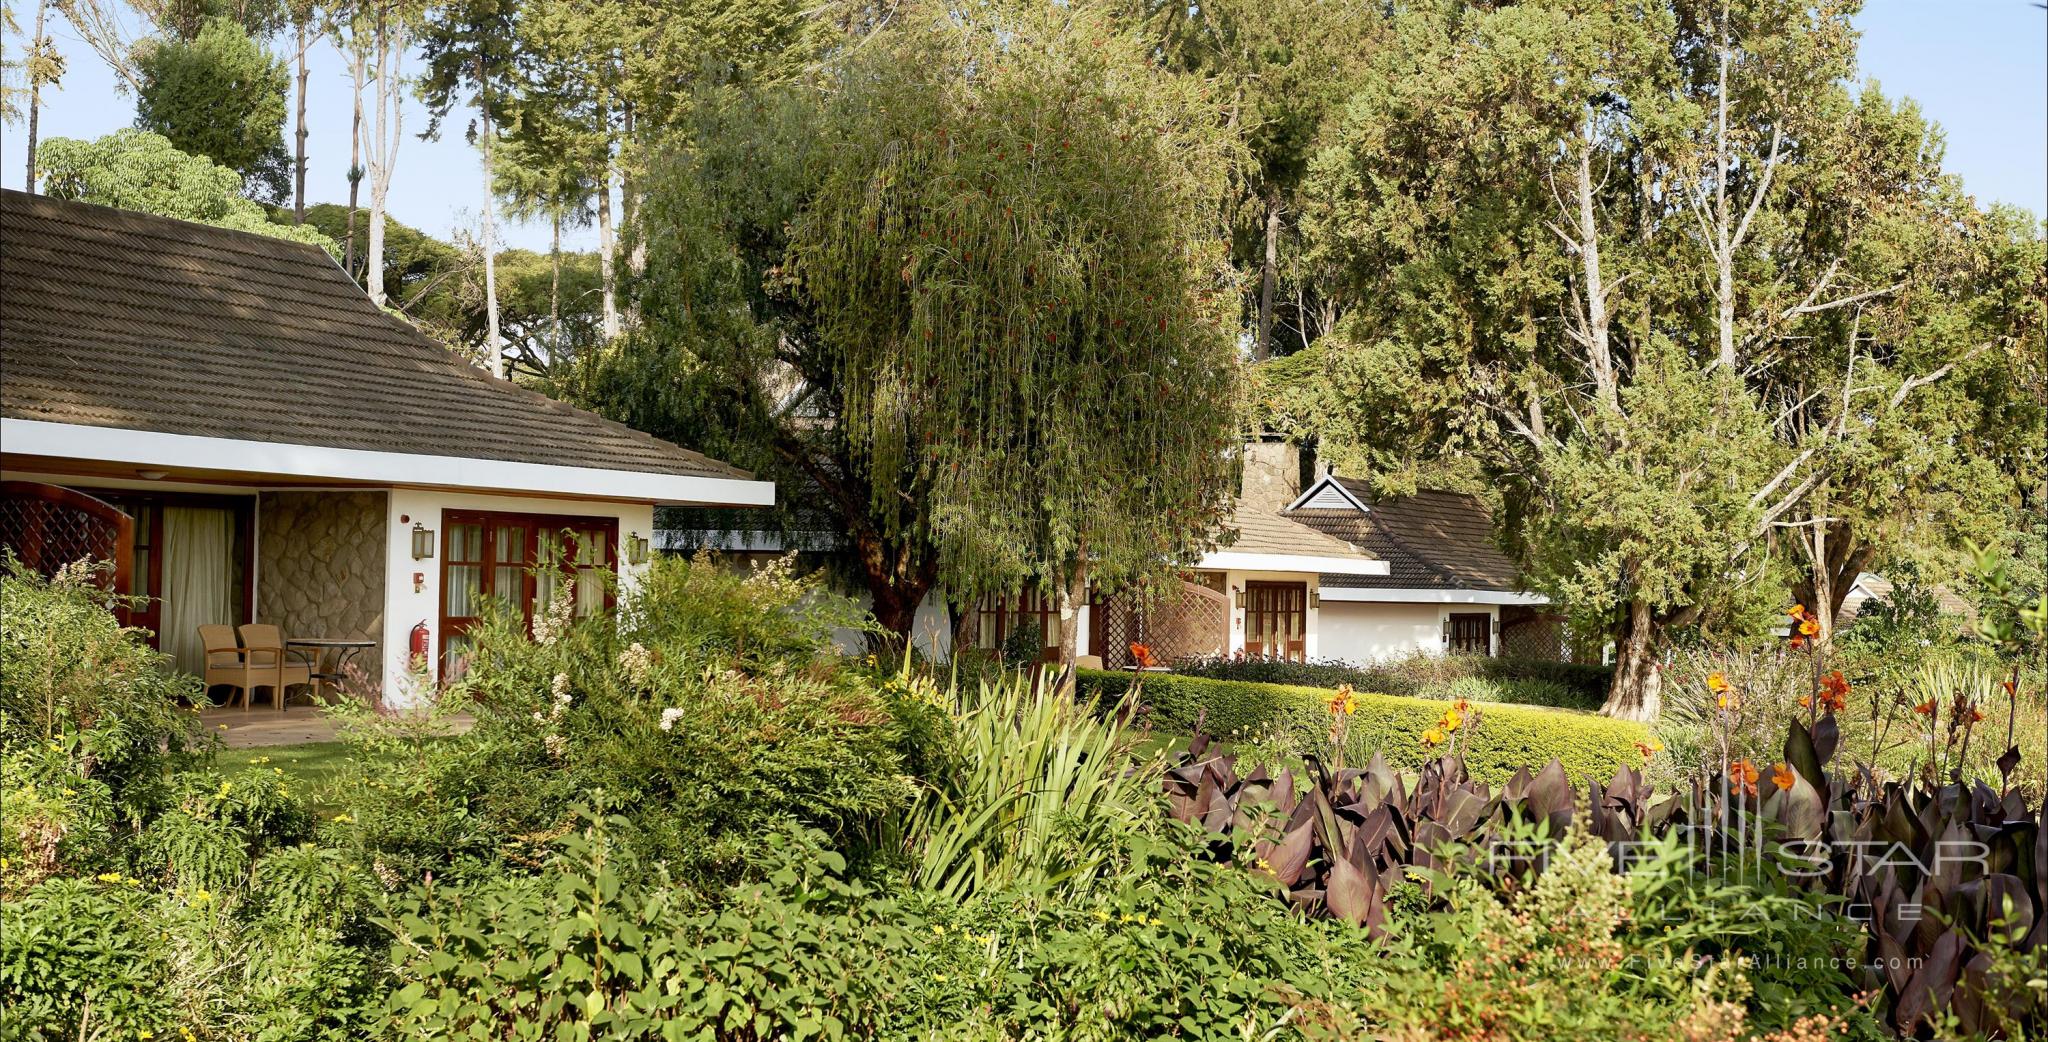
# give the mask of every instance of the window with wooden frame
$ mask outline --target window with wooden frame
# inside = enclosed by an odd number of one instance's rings
[[[584,617],[609,609],[615,598],[617,519],[493,512],[444,511],[442,515],[441,658],[439,669],[442,680],[453,680],[465,670],[473,639],[469,634],[487,617],[494,603],[530,630],[535,612],[544,612],[566,591],[573,599],[573,614]]]
[[[1249,581],[1245,585],[1245,654],[1262,657],[1306,661],[1307,588],[1305,583]]]

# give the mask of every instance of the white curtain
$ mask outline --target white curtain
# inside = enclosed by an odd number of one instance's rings
[[[204,645],[197,628],[203,624],[232,623],[236,620],[232,579],[233,516],[228,509],[170,506],[163,509],[163,579],[161,615],[161,648],[173,656],[179,669],[196,674],[204,672]]]

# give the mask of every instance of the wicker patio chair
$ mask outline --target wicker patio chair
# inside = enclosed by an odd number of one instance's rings
[[[291,686],[312,686],[312,667],[308,661],[291,657],[296,653],[287,648],[280,628],[276,624],[243,624],[239,630],[252,688],[244,703],[245,712],[254,687],[271,687],[277,708],[282,712],[286,707],[286,691]]]

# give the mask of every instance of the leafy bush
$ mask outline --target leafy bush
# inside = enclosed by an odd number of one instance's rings
[[[361,824],[362,856],[392,885],[434,872],[485,872],[503,864],[532,866],[545,856],[580,804],[616,808],[632,823],[628,838],[650,862],[666,861],[681,875],[743,876],[759,836],[791,827],[819,828],[850,853],[884,853],[875,844],[886,816],[911,805],[914,781],[903,773],[911,732],[873,681],[829,654],[829,633],[841,618],[815,578],[795,579],[781,566],[742,576],[704,560],[657,560],[637,590],[623,593],[618,618],[569,618],[567,594],[528,628],[515,616],[494,616],[476,631],[473,664],[442,714],[467,706],[476,726],[461,737],[436,738],[433,728],[397,719],[366,718],[350,733],[398,762],[395,770],[369,777],[345,810]]]
[[[1486,724],[1473,736],[1465,764],[1475,779],[1500,782],[1520,768],[1539,766],[1556,757],[1572,779],[1608,778],[1620,767],[1639,765],[1643,760],[1635,745],[1648,739],[1643,725],[1578,713],[1504,705],[1486,708]],[[1159,673],[1144,674],[1142,699],[1159,725],[1189,734],[1198,727],[1217,735],[1254,737],[1276,731],[1296,750],[1317,750],[1326,744],[1330,721],[1325,692],[1303,687],[1214,680]],[[1350,720],[1347,747],[1354,761],[1363,762],[1379,751],[1395,767],[1416,768],[1435,757],[1418,739],[1442,713],[1443,703],[1413,698],[1360,693],[1360,707]],[[1098,700],[1122,698],[1132,683],[1133,673],[1082,671],[1081,687]]]
[[[172,672],[166,659],[145,644],[139,631],[122,628],[112,613],[113,598],[93,583],[90,568],[78,564],[47,580],[21,566],[10,553],[0,567],[0,759],[6,778],[0,788],[0,854],[13,868],[0,883],[0,892],[16,892],[54,874],[95,872],[109,865],[123,843],[166,799],[165,770],[194,762],[199,745],[192,715],[179,709],[179,699],[197,697],[197,680]]]
[[[1222,656],[1188,660],[1174,664],[1174,673],[1213,679],[1332,688],[1348,683],[1357,689],[1389,694],[1453,700],[1457,698],[1593,710],[1603,705],[1612,676],[1607,666],[1482,656],[1450,656],[1418,652],[1401,658],[1374,664],[1357,664],[1339,660],[1301,662],[1253,657]]]

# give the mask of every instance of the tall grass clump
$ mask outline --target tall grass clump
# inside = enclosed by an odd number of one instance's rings
[[[1156,802],[1156,766],[1135,763],[1124,711],[1099,715],[1059,691],[1055,679],[1042,674],[1036,681],[1020,671],[992,679],[955,680],[941,697],[954,721],[955,771],[925,787],[907,816],[905,832],[914,865],[913,880],[918,886],[953,898],[1006,888],[1044,889],[1088,880]]]

